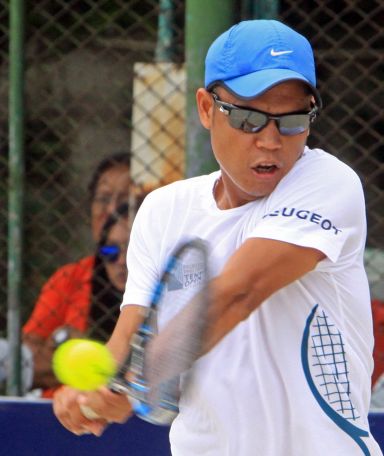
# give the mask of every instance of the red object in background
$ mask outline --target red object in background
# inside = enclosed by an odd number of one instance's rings
[[[374,385],[380,375],[384,373],[384,301],[376,300],[372,300],[372,309],[374,330],[375,344],[373,354],[374,361],[375,365],[372,377],[372,387]]]

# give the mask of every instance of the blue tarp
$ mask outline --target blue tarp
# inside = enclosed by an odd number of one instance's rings
[[[134,417],[123,425],[112,424],[100,438],[89,435],[78,437],[65,430],[54,416],[50,401],[31,401],[20,399],[5,399],[0,401],[0,456],[118,456],[170,456],[168,437],[169,429],[166,427],[154,426]],[[370,415],[371,431],[384,450],[384,413],[373,411]]]

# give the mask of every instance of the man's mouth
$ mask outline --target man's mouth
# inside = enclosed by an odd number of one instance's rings
[[[258,165],[253,168],[258,174],[268,174],[273,173],[279,168],[274,164],[269,164],[265,163],[267,164],[262,164]]]

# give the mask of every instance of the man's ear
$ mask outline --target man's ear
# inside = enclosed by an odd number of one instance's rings
[[[203,125],[203,127],[209,130],[211,128],[214,105],[213,99],[211,94],[207,90],[203,88],[199,88],[196,93],[196,100],[198,112],[201,124]]]

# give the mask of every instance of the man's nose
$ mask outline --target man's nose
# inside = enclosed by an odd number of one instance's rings
[[[279,131],[275,120],[270,119],[267,125],[259,132],[254,134],[255,136],[255,142],[258,148],[261,148],[271,150],[277,150],[281,148],[282,144],[281,139],[281,135]]]

